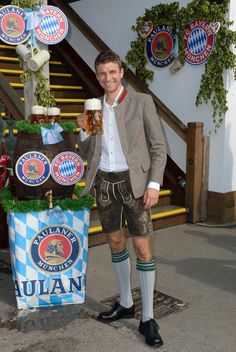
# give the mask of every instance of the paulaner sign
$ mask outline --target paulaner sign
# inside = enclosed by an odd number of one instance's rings
[[[50,295],[59,295],[68,293],[72,293],[81,292],[83,285],[82,280],[83,276],[79,276],[76,278],[68,278],[68,280],[64,281],[60,278],[51,279],[43,280],[44,279],[38,280],[34,280],[22,281],[14,280],[14,286],[16,297],[31,297],[35,295],[39,296]]]
[[[46,306],[71,304],[84,302],[88,248],[88,231],[90,211],[88,208],[81,211],[64,211],[57,207],[52,209],[39,212],[17,213],[12,212],[8,214],[8,219],[12,264],[13,280],[18,309],[22,309]]]

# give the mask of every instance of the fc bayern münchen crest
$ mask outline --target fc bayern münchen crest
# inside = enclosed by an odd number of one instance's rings
[[[73,232],[71,228],[65,226],[58,225],[54,226],[48,226],[42,229],[32,238],[30,246],[30,256],[34,265],[40,270],[44,271],[51,273],[57,273],[70,270],[72,266],[76,263],[79,257],[81,246],[77,235]]]
[[[204,63],[208,59],[212,52],[214,47],[215,41],[215,34],[212,30],[211,26],[207,22],[203,20],[198,20],[190,23],[185,30],[184,35],[184,46],[185,58],[188,63],[194,65],[199,65]]]
[[[46,44],[56,44],[64,39],[68,31],[68,23],[67,19],[65,15],[59,8],[52,6],[41,6],[40,13],[41,18],[40,23],[34,30],[35,35],[38,40]]]
[[[62,152],[55,157],[54,158],[51,163],[51,175],[56,182],[60,184],[65,186],[69,186],[75,184],[82,178],[84,171],[84,164],[82,158],[77,154],[73,152],[69,151],[64,151],[66,152]]]
[[[150,34],[146,42],[146,53],[149,60],[152,64],[158,67],[164,67],[170,64],[174,59],[172,55],[173,50],[174,46],[174,41],[173,36],[169,29],[167,25],[163,24],[154,28]]]
[[[17,45],[26,41],[29,37],[30,31],[26,30],[25,15],[24,10],[17,6],[9,5],[0,8],[0,39],[4,42],[11,45]]]
[[[48,158],[42,153],[37,151],[30,151],[20,156],[16,163],[15,167],[15,171],[18,178],[23,184],[30,186],[38,186],[43,184],[49,178],[50,174],[50,162]]]

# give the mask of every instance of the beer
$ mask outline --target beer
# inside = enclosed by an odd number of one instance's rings
[[[101,100],[94,98],[92,99],[87,99],[84,106],[85,112],[85,132],[90,135],[101,134],[103,133],[102,111],[102,109]]]
[[[60,109],[56,107],[51,107],[47,108],[46,118],[47,122],[52,124],[57,122],[58,124],[60,121]]]
[[[46,107],[35,105],[31,107],[31,117],[30,122],[34,124],[35,123],[46,123],[45,108]]]

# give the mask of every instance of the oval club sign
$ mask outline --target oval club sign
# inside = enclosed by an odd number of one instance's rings
[[[186,28],[184,32],[184,45],[185,59],[189,64],[194,65],[199,65],[204,63],[208,59],[212,52],[214,47],[215,41],[215,34],[212,29],[212,28],[206,21],[202,20],[198,20],[190,23]]]
[[[65,15],[59,8],[52,6],[42,6],[40,10],[40,15],[41,19],[39,24],[34,30],[35,35],[37,39],[43,43],[52,45],[58,43],[64,39],[68,31],[68,23],[67,19]]]
[[[15,171],[18,179],[24,184],[28,186],[38,186],[44,184],[50,176],[50,162],[48,158],[42,153],[37,151],[30,151],[20,156],[16,163],[15,167]]]
[[[49,273],[57,273],[65,271],[71,269],[72,267],[77,261],[79,257],[81,246],[78,238],[76,234],[69,228],[63,225],[64,226],[50,226],[46,227],[38,232],[33,238],[31,242],[30,249],[30,254],[32,261],[36,267],[40,270],[45,271]]]
[[[29,30],[26,30],[25,15],[24,10],[19,7],[10,5],[0,8],[0,39],[4,42],[11,45],[16,45],[20,44],[24,42],[29,38],[30,32]]]
[[[149,60],[154,66],[160,67],[164,67],[170,64],[174,59],[172,55],[170,54],[173,52],[174,44],[173,36],[169,29],[167,25],[163,24],[154,28],[146,41],[146,53]]]
[[[68,186],[76,184],[82,178],[84,171],[84,164],[82,158],[77,154],[73,152],[69,151],[64,151],[66,152],[62,152],[56,156],[54,158],[51,163],[51,175],[54,180],[59,184],[66,186]]]

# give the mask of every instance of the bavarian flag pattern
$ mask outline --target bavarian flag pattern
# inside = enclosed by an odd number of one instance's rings
[[[86,209],[79,211],[63,211],[58,207],[53,209],[38,212],[20,213],[12,212],[8,213],[9,236],[12,266],[13,281],[18,309],[23,309],[80,303],[84,303],[85,297],[86,273],[88,250],[88,231],[90,214],[90,210]]]

